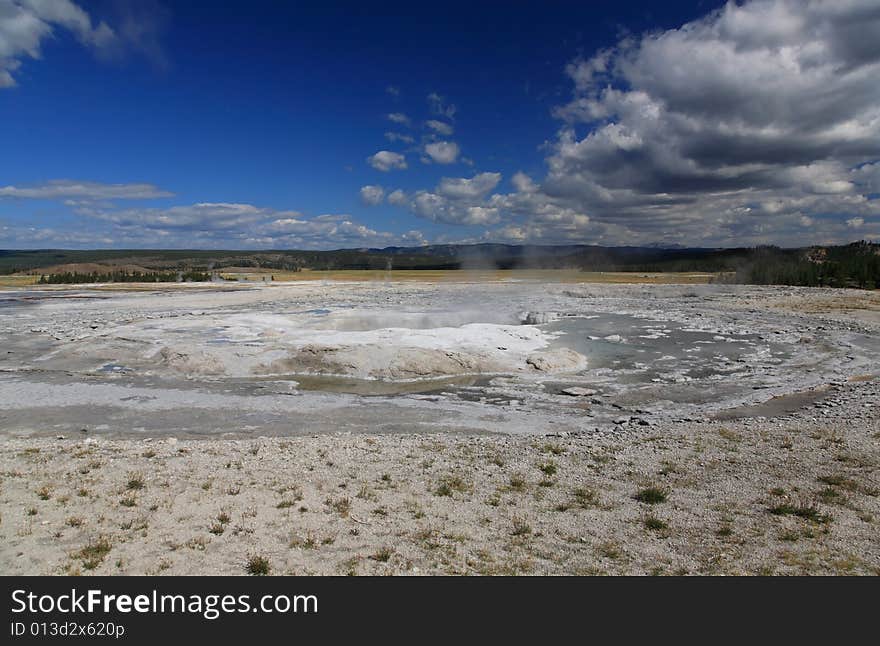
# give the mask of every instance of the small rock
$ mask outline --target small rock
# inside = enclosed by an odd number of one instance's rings
[[[562,394],[573,396],[590,396],[596,394],[597,391],[592,389],[579,387],[572,387],[561,390]]]

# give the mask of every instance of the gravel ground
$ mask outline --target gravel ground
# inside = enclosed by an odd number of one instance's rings
[[[530,437],[426,435],[326,435],[285,439],[160,441],[83,439],[9,439],[0,444],[0,566],[4,574],[243,574],[262,557],[273,574],[880,574],[880,387],[873,380],[833,387],[822,401],[782,420],[752,419],[673,424],[662,428],[629,427],[622,436]]]

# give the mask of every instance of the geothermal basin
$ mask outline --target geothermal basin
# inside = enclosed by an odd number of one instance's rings
[[[114,436],[225,436],[295,435],[331,432],[585,433],[611,431],[677,419],[704,418],[761,406],[796,394],[800,406],[829,384],[873,372],[880,363],[880,342],[873,326],[836,322],[771,304],[810,290],[704,285],[572,285],[510,280],[490,283],[373,283],[317,282],[250,286],[182,285],[139,291],[102,287],[0,292],[0,428],[12,435],[102,434]]]

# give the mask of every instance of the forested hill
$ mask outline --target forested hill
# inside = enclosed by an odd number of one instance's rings
[[[880,244],[862,241],[840,246],[824,246],[790,249],[768,246],[749,248],[604,247],[587,245],[550,246],[485,244],[473,245],[432,245],[417,247],[390,247],[382,249],[345,249],[325,251],[290,250],[276,251],[178,250],[54,250],[0,251],[0,274],[29,273],[36,274],[51,273],[53,268],[64,265],[98,265],[89,271],[110,273],[134,266],[145,272],[195,272],[218,271],[231,267],[271,269],[282,271],[312,270],[405,269],[577,269],[586,271],[691,272],[725,272],[724,280],[747,283],[843,286],[874,288],[880,286]]]

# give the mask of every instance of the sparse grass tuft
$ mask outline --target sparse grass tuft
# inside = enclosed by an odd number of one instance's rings
[[[839,487],[850,492],[856,492],[860,490],[859,484],[854,480],[841,475],[831,474],[817,477],[818,481],[831,487]]]
[[[542,446],[542,451],[546,453],[550,453],[554,455],[560,455],[564,453],[565,449],[559,445],[550,443],[547,443]]]
[[[532,529],[530,525],[523,519],[519,518],[514,518],[512,522],[512,529],[511,534],[514,536],[523,536],[528,535],[532,533]]]
[[[264,576],[269,574],[271,570],[270,561],[266,558],[259,555],[249,555],[246,565],[246,570],[248,574],[255,576]]]
[[[378,500],[378,496],[374,493],[366,483],[363,483],[355,497],[364,500],[370,501],[374,501]]]
[[[91,541],[78,551],[72,554],[72,558],[81,560],[83,568],[87,570],[92,570],[98,567],[112,548],[112,543],[106,537],[101,537],[95,541]]]
[[[451,497],[456,493],[470,493],[472,490],[472,485],[459,475],[448,475],[442,477],[435,488],[434,492],[436,496],[445,497]]]
[[[324,503],[342,517],[348,517],[351,510],[351,500],[346,497],[336,499],[328,498]]]
[[[369,557],[369,558],[378,562],[388,562],[394,554],[394,550],[390,547],[384,546],[375,553]]]
[[[308,549],[315,549],[318,544],[314,536],[311,532],[308,532],[304,538],[297,536],[292,537],[289,543],[289,547],[293,548]]]
[[[588,509],[594,507],[598,504],[598,495],[593,489],[583,488],[578,488],[573,491],[574,502],[580,507],[584,509]]]
[[[645,504],[658,504],[666,502],[669,492],[659,487],[652,486],[641,489],[634,495],[634,499]]]
[[[668,523],[660,519],[653,515],[648,514],[643,520],[643,523],[646,529],[653,531],[663,531],[668,529]]]
[[[539,470],[547,476],[552,476],[556,474],[558,469],[556,463],[552,460],[538,465]]]
[[[729,537],[733,535],[733,529],[731,525],[724,523],[715,531],[715,535],[720,538],[724,538]]]
[[[128,496],[120,499],[120,505],[127,507],[133,507],[137,505],[136,499],[132,496]]]
[[[779,516],[795,516],[812,522],[819,523],[828,522],[831,518],[820,513],[819,509],[815,505],[809,504],[802,504],[782,503],[767,509],[771,514]]]
[[[823,502],[827,504],[839,504],[845,502],[845,496],[833,487],[829,486],[821,490],[817,494],[818,498]]]
[[[623,555],[618,544],[609,541],[601,544],[597,547],[597,550],[601,556],[614,560],[618,559]]]
[[[527,480],[522,474],[518,473],[510,474],[507,490],[512,491],[520,492],[524,491],[527,485]]]
[[[132,473],[128,475],[128,480],[126,484],[126,489],[133,491],[141,490],[145,487],[145,483],[143,475],[139,473]]]

